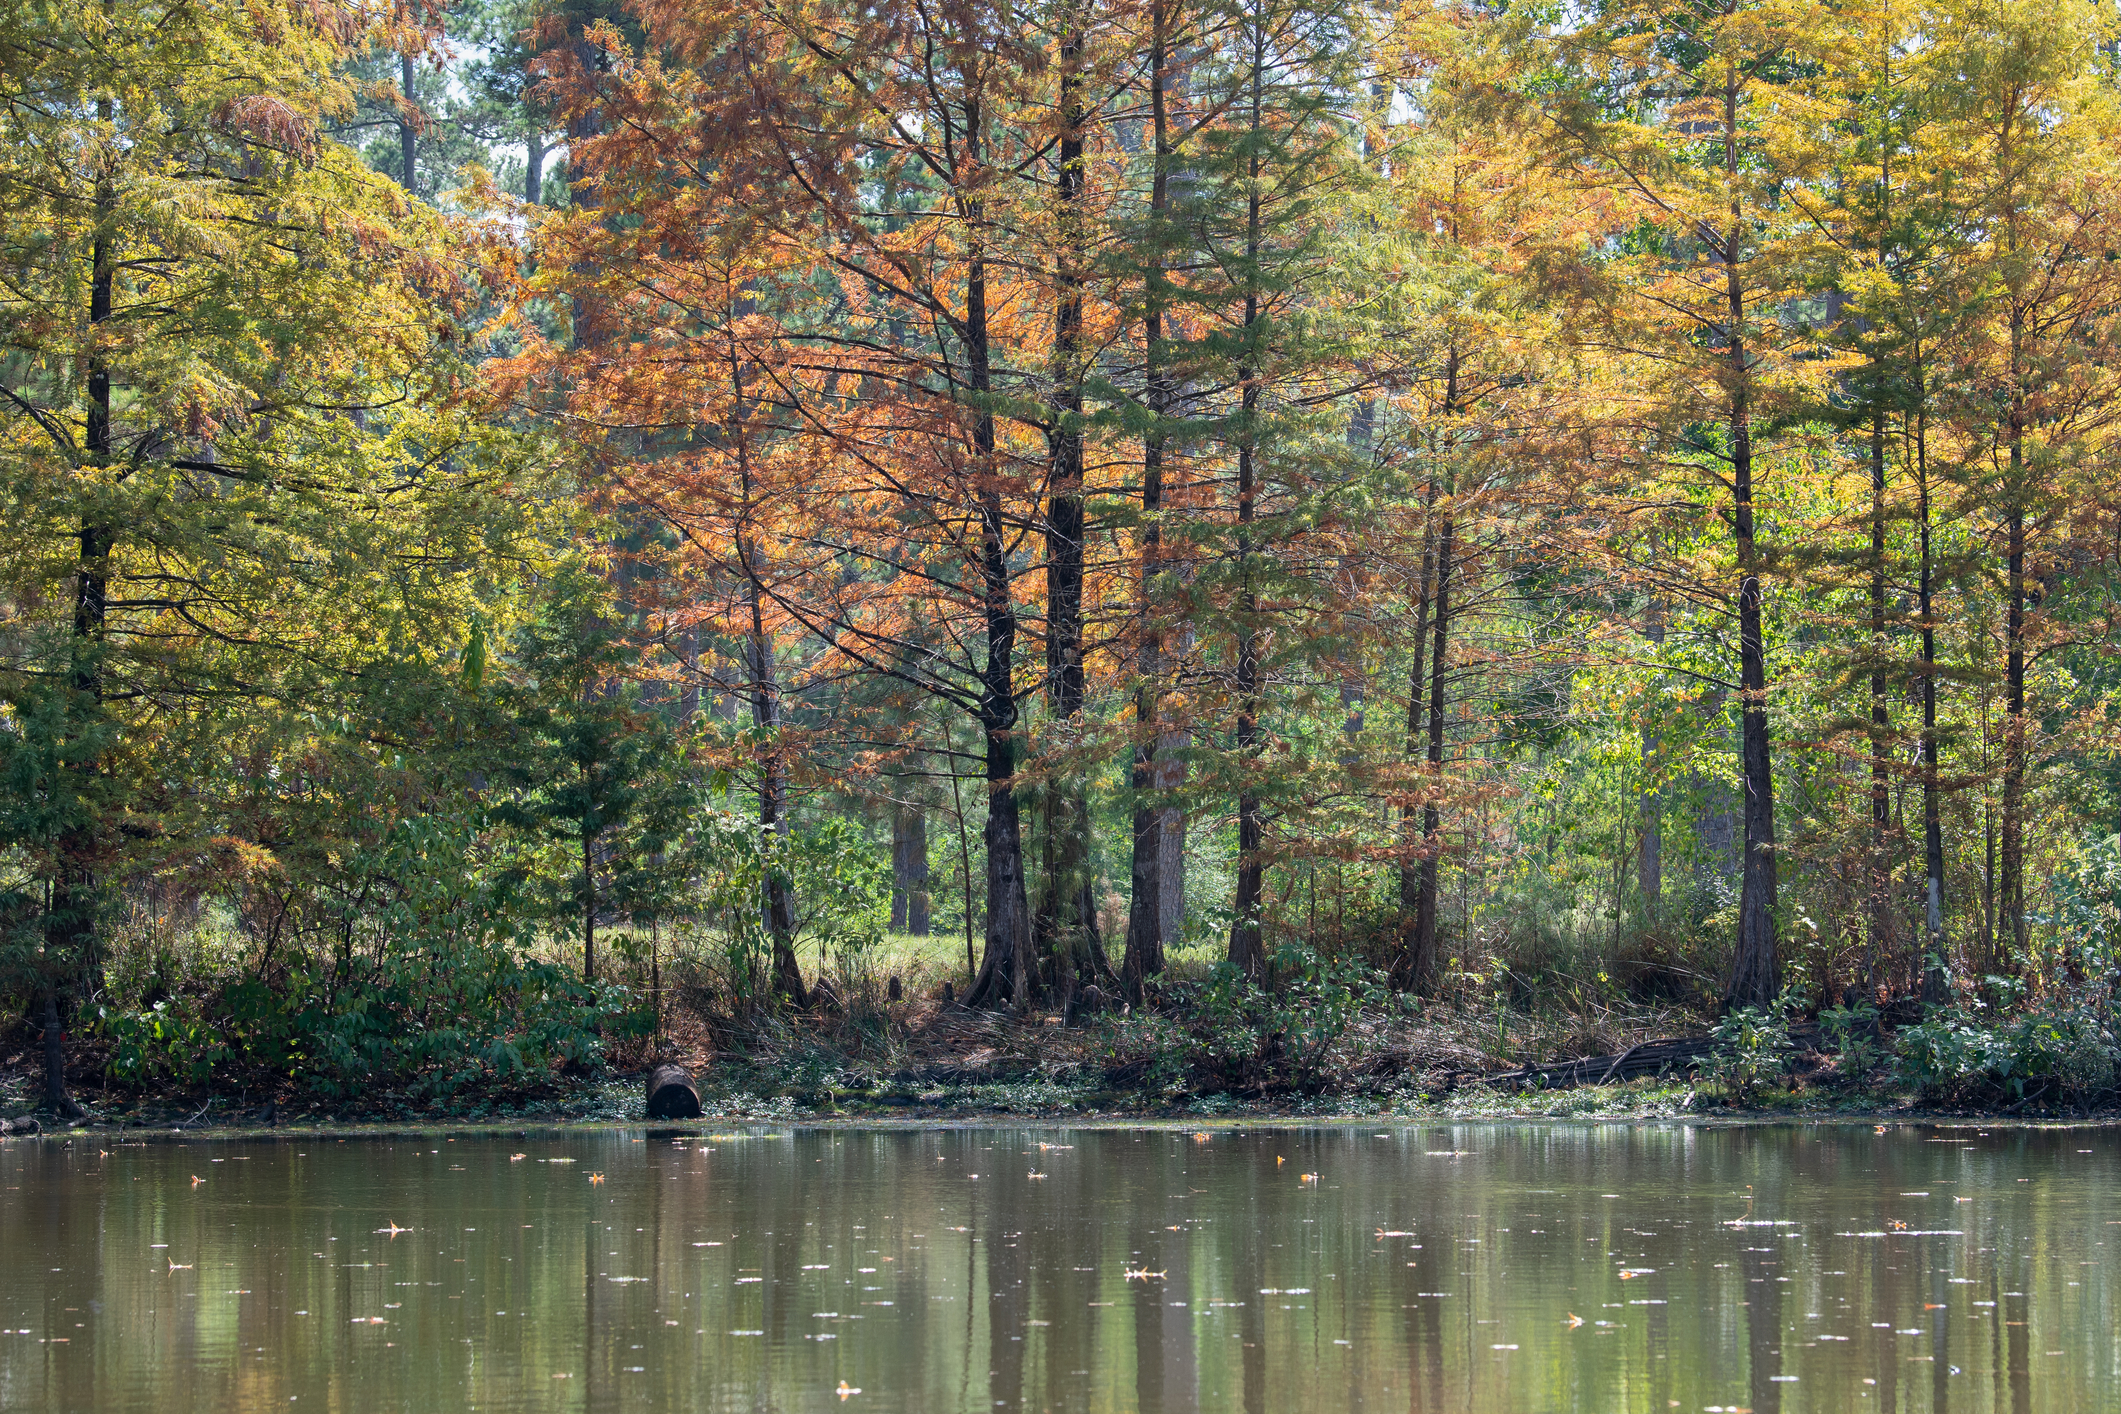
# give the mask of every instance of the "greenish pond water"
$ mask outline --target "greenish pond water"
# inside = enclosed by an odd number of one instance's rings
[[[29,1410],[1097,1410],[1724,1411],[2121,1409],[2121,1130],[1988,1127],[1724,1127],[1672,1124],[1442,1124],[1189,1132],[1128,1129],[783,1130],[711,1135],[616,1131],[523,1139],[292,1139],[127,1143],[108,1137],[0,1144],[0,1408]]]

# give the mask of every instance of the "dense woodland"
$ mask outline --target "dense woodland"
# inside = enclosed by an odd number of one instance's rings
[[[1946,1068],[2034,1071],[2074,1045],[2106,1063],[2120,853],[2121,31],[2110,8],[2072,0],[1614,0],[1578,7],[1448,0],[863,0],[433,0],[3,0],[0,50],[0,997],[65,1109],[64,1052],[85,1037],[120,1081],[276,1076],[333,1094],[400,1080],[440,1092],[594,1065],[682,1005],[725,1029],[876,1001],[887,939],[922,996],[1080,1025],[1210,1006],[1553,1007],[1885,1015]]]

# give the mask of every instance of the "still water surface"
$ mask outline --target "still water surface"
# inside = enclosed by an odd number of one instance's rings
[[[2098,1129],[1437,1124],[1356,1129],[607,1132],[516,1139],[307,1139],[131,1144],[108,1137],[0,1144],[0,1408],[62,1410],[1093,1410],[1730,1411],[2121,1410],[2121,1132]]]

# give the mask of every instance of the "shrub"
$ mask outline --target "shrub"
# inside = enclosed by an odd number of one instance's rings
[[[1714,1048],[1704,1070],[1735,1100],[1749,1099],[1767,1086],[1788,1076],[1796,1052],[1789,1033],[1789,1017],[1803,1009],[1806,999],[1793,989],[1765,1007],[1741,1007],[1732,1009],[1711,1028]]]
[[[1979,1103],[2049,1100],[2083,1102],[2112,1090],[2120,1057],[2105,1009],[2085,1004],[2084,999],[2063,997],[1989,1026],[1965,1013],[1937,1014],[1919,1025],[1903,1028],[1896,1037],[1901,1076],[1931,1100]]]
[[[420,1093],[440,1096],[481,1081],[523,1079],[560,1063],[595,1064],[608,1036],[631,1028],[623,989],[585,982],[564,968],[532,958],[514,920],[521,915],[506,874],[483,867],[464,822],[424,819],[401,822],[357,868],[393,882],[394,895],[385,907],[345,921],[345,945],[336,958],[295,958],[273,977],[242,976],[205,995],[181,995],[132,1009],[108,1005],[98,1008],[97,1026],[111,1040],[110,1069],[117,1079],[200,1084],[233,1065],[331,1096],[346,1096],[380,1084],[406,1085]],[[354,947],[357,927],[375,942],[367,951]]]

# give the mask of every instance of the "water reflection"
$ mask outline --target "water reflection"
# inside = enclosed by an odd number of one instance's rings
[[[2118,1146],[2105,1131],[1953,1128],[1718,1128],[1675,1125],[1429,1125],[1362,1129],[613,1132],[511,1141],[456,1139],[123,1144],[108,1139],[0,1145],[0,1408],[622,1408],[956,1410],[1501,1410],[2004,1411],[2101,1407],[2121,1359],[2110,1243]]]

